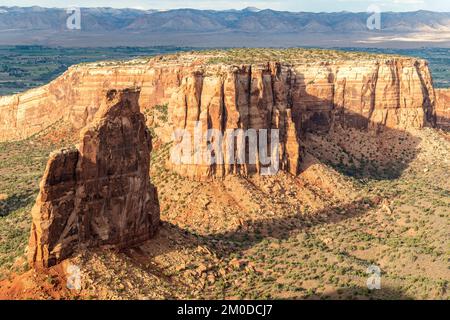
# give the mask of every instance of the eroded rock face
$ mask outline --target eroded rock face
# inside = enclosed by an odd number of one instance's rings
[[[225,136],[228,129],[268,129],[278,129],[280,137],[279,152],[280,169],[297,175],[301,156],[301,144],[303,132],[328,132],[334,125],[378,132],[386,127],[399,129],[420,128],[427,125],[433,126],[435,122],[435,94],[426,62],[412,59],[394,59],[381,61],[345,63],[320,63],[309,65],[289,65],[281,63],[270,62],[265,65],[253,65],[231,66],[226,65],[199,67],[194,71],[182,78],[178,90],[173,94],[169,104],[170,123],[174,130],[184,129],[193,137],[197,123],[201,123],[203,129],[217,129]],[[236,162],[210,165],[197,164],[194,159],[188,163],[170,163],[171,168],[180,174],[199,180],[222,177],[230,173],[250,174],[261,171],[262,165],[235,165]],[[175,139],[174,147],[184,145],[186,139]],[[221,156],[226,159],[227,151],[223,147]],[[247,141],[245,148],[249,148]]]
[[[138,101],[140,92],[131,90],[116,91],[112,90],[107,93],[91,125],[81,130],[81,143],[77,149],[57,151],[51,155],[40,187],[40,192],[32,212],[33,221],[28,250],[30,264],[37,268],[51,266],[72,255],[77,249],[102,246],[126,247],[138,244],[150,238],[156,232],[159,221],[159,207],[156,189],[150,182],[149,173],[151,145],[151,137],[146,127],[144,115],[140,113]]]
[[[80,128],[93,121],[98,110],[100,92],[113,88],[136,86],[141,87],[140,105],[142,109],[150,109],[157,105],[168,104],[168,130],[158,130],[158,136],[165,142],[172,141],[172,132],[183,129],[193,135],[196,125],[200,122],[203,131],[213,129],[218,131],[227,139],[229,130],[270,130],[279,129],[279,168],[297,175],[301,156],[301,143],[303,132],[327,132],[336,125],[376,132],[389,128],[404,130],[436,125],[436,95],[432,85],[432,78],[426,61],[403,57],[377,57],[348,60],[327,60],[311,62],[295,59],[290,62],[259,61],[251,64],[227,62],[209,63],[215,55],[198,53],[156,58],[138,64],[100,65],[91,64],[73,67],[65,74],[47,86],[15,96],[0,98],[0,140],[23,138],[42,129],[61,118],[71,123],[74,128]],[[264,169],[259,160],[254,164],[248,163],[240,164],[227,158],[231,153],[224,147],[219,151],[225,162],[218,164],[199,163],[193,160],[186,163],[168,163],[171,168],[182,175],[198,180],[207,180],[237,173],[245,175],[258,172]],[[208,143],[202,143],[190,156],[194,157],[208,148]],[[186,140],[177,138],[174,142],[174,147],[181,145]],[[250,149],[248,143],[243,148]]]
[[[279,169],[288,171],[293,174],[297,174],[300,157],[300,121],[299,114],[292,114],[292,98],[290,90],[292,83],[292,72],[289,68],[276,64],[271,64],[266,67],[260,68],[249,66],[234,67],[222,66],[203,72],[197,72],[183,78],[179,88],[173,95],[169,105],[169,122],[173,128],[173,132],[182,129],[189,133],[188,137],[194,139],[196,129],[200,124],[203,137],[200,149],[197,153],[193,145],[191,160],[184,163],[175,163],[172,158],[168,165],[175,171],[182,175],[198,180],[206,180],[223,177],[229,174],[236,174],[247,175],[260,172],[269,166],[261,164],[259,156],[261,151],[259,143],[263,138],[258,136],[253,144],[256,149],[256,163],[251,163],[249,151],[251,147],[249,138],[244,141],[233,138],[234,144],[232,153],[227,148],[226,142],[228,136],[240,130],[245,133],[254,130],[259,136],[260,130],[266,130],[267,140],[266,155],[271,156],[273,147],[270,139],[273,129],[278,130],[279,138],[278,158],[279,162]],[[221,153],[222,162],[209,165],[205,161],[196,164],[196,157],[205,158],[205,149],[208,142],[204,137],[205,131],[211,129],[219,131],[223,137],[222,149],[213,151],[217,159],[217,153]],[[172,150],[185,144],[187,139],[176,137]],[[245,151],[245,163],[238,162],[239,146]]]
[[[437,116],[437,125],[438,127],[446,130],[450,130],[450,89],[436,89],[436,94],[438,103],[437,104],[436,112]]]
[[[45,128],[62,118],[70,122],[76,128],[81,128],[92,121],[102,98],[98,93],[113,88],[120,89],[136,86],[141,88],[140,105],[143,110],[169,102],[174,94],[179,96],[180,88],[189,81],[184,78],[190,78],[189,83],[198,85],[197,89],[184,87],[185,92],[195,92],[198,96],[189,96],[189,105],[202,95],[203,79],[220,79],[225,76],[227,80],[225,97],[234,96],[239,97],[238,105],[242,105],[242,121],[246,122],[245,92],[250,89],[244,85],[251,79],[252,87],[267,81],[273,81],[272,95],[277,96],[281,89],[286,92],[293,116],[300,112],[300,122],[304,128],[314,130],[329,127],[331,120],[331,113],[341,111],[339,120],[364,127],[375,128],[381,125],[400,128],[421,127],[434,121],[435,111],[435,97],[430,72],[426,61],[410,58],[377,58],[341,61],[326,59],[312,63],[271,62],[250,64],[231,63],[209,64],[209,60],[215,56],[190,55],[180,55],[177,59],[167,60],[161,57],[142,62],[118,64],[92,64],[75,66],[48,85],[13,96],[0,97],[0,141],[25,138]],[[255,109],[251,104],[247,112],[254,113]],[[216,100],[221,94],[217,92],[213,95]],[[283,83],[280,77],[287,77]],[[254,118],[248,121],[260,122]],[[240,76],[229,77],[235,73]],[[354,118],[354,114],[362,116]]]

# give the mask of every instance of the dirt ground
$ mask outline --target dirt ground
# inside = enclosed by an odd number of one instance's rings
[[[302,172],[298,178],[285,173],[270,177],[229,177],[222,181],[206,182],[192,182],[165,169],[169,146],[156,141],[152,161],[151,178],[158,189],[162,223],[157,236],[141,246],[123,251],[97,250],[82,253],[41,274],[28,269],[25,259],[26,244],[31,219],[29,213],[38,189],[37,184],[44,168],[48,151],[57,146],[59,142],[48,143],[48,138],[36,137],[22,143],[27,145],[1,144],[0,221],[0,299],[174,299],[178,298],[213,299],[448,299],[450,274],[448,265],[450,197],[450,138],[448,134],[430,128],[401,134],[389,132],[377,136],[338,128],[327,136],[309,135],[305,139]],[[374,265],[381,269],[381,290],[367,289],[368,267]],[[67,266],[76,266],[80,271],[81,289],[68,289],[66,283],[71,276]]]

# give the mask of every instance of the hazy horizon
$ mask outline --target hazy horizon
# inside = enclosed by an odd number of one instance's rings
[[[224,9],[206,9],[191,7],[184,7],[165,9],[146,8],[124,7],[100,6],[81,6],[76,8],[89,9],[111,9],[126,10],[126,9],[142,11],[148,11],[153,10],[162,12],[166,11],[179,10],[188,10],[211,11],[231,11],[233,10],[238,11],[247,9],[252,8],[260,10],[258,11],[269,10],[282,12],[301,13],[340,13],[344,12],[351,13],[366,13],[366,11],[351,11],[347,10],[331,11],[309,11],[303,10],[299,11],[291,10],[281,10],[270,8],[263,8],[263,9],[255,7],[236,8]],[[0,4],[0,7],[7,8],[28,8],[37,7],[45,9],[64,9],[69,8],[75,6],[56,6],[50,7],[37,5],[31,6],[13,6]],[[396,11],[384,11],[384,13],[403,13],[423,11],[438,13],[450,13],[450,10],[446,11],[438,11],[423,9],[416,9],[418,10]]]
[[[46,8],[62,8],[73,7],[96,8],[112,8],[125,9],[123,8],[146,10],[152,9],[157,10],[189,9],[210,10],[241,10],[248,7],[255,7],[262,10],[266,9],[270,9],[278,11],[303,12],[340,12],[344,11],[351,12],[366,12],[370,6],[378,6],[382,12],[408,12],[422,10],[438,12],[450,12],[450,2],[445,3],[441,3],[431,0],[364,0],[360,1],[350,0],[317,0],[313,2],[309,1],[288,0],[284,1],[268,0],[252,0],[248,1],[226,0],[217,0],[213,2],[204,0],[189,1],[177,0],[156,1],[130,0],[126,2],[115,0],[96,0],[90,1],[86,0],[72,1],[48,0],[37,0],[39,1],[26,0],[6,1],[0,0],[0,6],[9,7],[27,7],[38,6]]]

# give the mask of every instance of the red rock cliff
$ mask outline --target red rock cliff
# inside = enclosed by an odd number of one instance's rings
[[[106,99],[104,98],[92,124],[81,131],[81,143],[78,149],[60,151],[52,154],[48,162],[46,170],[40,186],[40,192],[32,212],[33,221],[28,250],[30,264],[37,268],[49,267],[68,257],[81,248],[104,246],[124,247],[138,244],[150,238],[156,231],[159,221],[159,205],[155,188],[150,183],[149,174],[151,143],[151,137],[146,127],[144,117],[140,112],[138,102],[139,92],[128,91],[109,91]]]
[[[380,131],[385,127],[404,129],[421,127],[435,124],[435,94],[427,65],[424,61],[400,58],[391,60],[369,61],[358,61],[335,63],[317,63],[301,65],[294,65],[272,62],[261,64],[233,66],[227,65],[217,65],[199,66],[182,79],[169,104],[170,122],[174,130],[181,128],[187,130],[193,137],[198,120],[202,125],[202,129],[216,129],[224,133],[229,129],[280,129],[280,168],[297,175],[299,163],[302,133],[306,131],[327,132],[334,124],[366,130]],[[171,165],[173,169],[183,175],[198,179],[222,177],[230,173],[245,173],[260,172],[261,167],[247,164],[241,165],[226,162],[222,165],[197,165],[194,159],[189,163]],[[185,139],[177,139],[174,146],[183,145]],[[222,151],[223,159],[228,155],[224,147]]]
[[[188,105],[182,104],[175,106],[178,110],[198,104],[202,96],[208,96],[213,100],[220,96],[221,91],[211,92],[214,81],[218,82],[217,89],[226,89],[224,97],[227,109],[230,102],[237,105],[243,125],[256,126],[261,125],[261,117],[267,116],[273,106],[283,104],[292,109],[292,117],[306,130],[326,129],[334,119],[332,114],[339,114],[338,121],[353,122],[359,126],[372,128],[382,125],[399,128],[420,127],[435,121],[435,96],[427,63],[413,58],[381,57],[336,59],[332,60],[324,58],[318,62],[306,62],[300,59],[291,61],[270,62],[270,57],[251,64],[230,61],[213,63],[211,59],[224,53],[186,54],[125,63],[102,63],[73,66],[64,74],[46,86],[28,91],[22,94],[0,98],[0,141],[25,138],[43,129],[61,118],[71,121],[76,128],[81,128],[92,120],[96,112],[103,93],[112,88],[124,88],[136,86],[141,88],[140,105],[145,109],[179,99],[184,95]],[[260,106],[268,101],[265,112]],[[296,54],[301,58],[302,50]],[[195,108],[203,108],[204,104]],[[203,93],[203,83],[206,89]]]
[[[449,130],[450,130],[450,89],[438,89],[436,90],[437,100],[436,114],[437,116],[437,126],[444,129]]]

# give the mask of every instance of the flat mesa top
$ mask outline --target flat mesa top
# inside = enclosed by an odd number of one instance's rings
[[[227,64],[239,64],[264,63],[268,61],[281,62],[295,64],[329,61],[367,60],[389,59],[401,57],[399,56],[391,55],[373,54],[365,52],[354,52],[338,50],[315,49],[297,48],[290,49],[237,49],[225,50],[207,51],[203,53],[209,56],[208,63],[211,64],[218,64],[222,63]]]
[[[131,65],[158,64],[187,64],[210,65],[218,65],[222,64],[229,65],[254,64],[260,64],[270,62],[282,62],[288,64],[304,64],[330,62],[345,61],[367,61],[400,59],[412,59],[411,57],[396,55],[382,54],[362,52],[337,50],[298,48],[284,49],[254,48],[256,49],[243,49],[213,50],[179,52],[174,54],[162,55],[125,61],[107,61],[95,63],[89,63],[88,65],[104,66]]]

